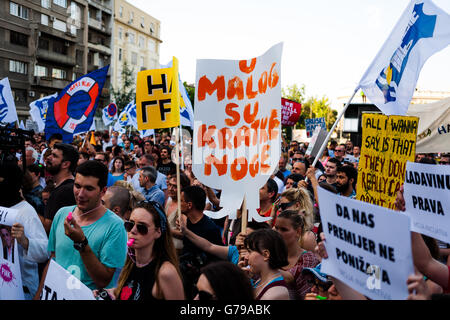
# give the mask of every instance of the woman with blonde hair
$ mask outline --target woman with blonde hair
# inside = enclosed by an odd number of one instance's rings
[[[300,239],[300,243],[301,247],[309,251],[314,251],[316,244],[316,235],[312,231],[314,227],[314,222],[313,203],[309,191],[304,188],[301,187],[297,188],[291,188],[285,191],[281,194],[278,206],[282,211],[287,210],[294,210],[304,217],[304,229],[305,231],[303,235]],[[275,219],[274,225],[276,221]]]

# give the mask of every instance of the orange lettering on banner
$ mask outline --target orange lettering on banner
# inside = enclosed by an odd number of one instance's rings
[[[228,81],[227,98],[231,100],[232,99],[237,95],[238,96],[238,100],[242,100],[244,97],[243,81],[237,76],[232,79]]]
[[[259,106],[258,102],[255,102],[253,112],[250,111],[251,105],[250,103],[245,106],[244,113],[244,120],[249,124],[251,124],[255,119],[257,115],[259,110]]]
[[[259,162],[257,161],[258,159],[258,154],[254,155],[251,161],[250,160],[249,171],[251,176],[254,177],[255,177],[259,170]]]
[[[277,118],[278,117],[276,108],[271,110],[271,115],[269,121],[269,139],[271,140],[275,139],[278,135],[278,132],[280,131],[273,129],[276,128],[281,124]]]
[[[276,70],[273,70],[276,64],[277,63],[273,63],[270,70],[269,79],[268,83],[270,88],[274,88],[277,84],[279,79],[279,76]]]
[[[238,181],[242,179],[246,176],[248,169],[248,162],[246,158],[244,157],[239,157],[241,158],[236,158],[232,164],[230,169],[231,173],[231,178],[236,181]],[[240,169],[238,171],[237,166],[240,165]]]
[[[209,176],[211,173],[211,168],[213,164],[217,170],[219,176],[226,174],[227,170],[227,155],[224,155],[221,162],[219,159],[218,159],[213,155],[209,155],[205,160],[205,175]]]
[[[260,94],[262,94],[266,92],[267,88],[267,84],[268,80],[267,71],[264,71],[261,75],[261,76],[258,82],[258,89]]]
[[[231,129],[226,127],[224,127],[218,131],[219,149],[223,149],[227,148],[231,150],[232,148],[233,150],[233,146],[231,141],[233,137],[233,133]]]
[[[270,146],[268,145],[264,145],[262,149],[261,156],[261,172],[264,173],[268,173],[268,172],[270,169],[270,164],[269,164],[264,163],[268,160],[269,160],[269,156],[268,152],[270,148]]]
[[[253,139],[252,139],[254,147],[257,144],[258,130],[260,122],[260,120],[258,119],[251,124],[251,128],[253,129]]]
[[[199,101],[203,101],[206,97],[206,92],[207,94],[212,95],[214,91],[218,90],[217,91],[217,100],[220,101],[224,99],[225,95],[225,80],[224,76],[218,76],[213,85],[209,79],[205,75],[199,79],[198,88],[198,99]]]
[[[259,132],[260,136],[260,144],[267,142],[268,138],[266,127],[267,127],[268,119],[269,118],[265,117],[261,119],[260,124],[260,128]]]
[[[257,96],[258,92],[256,91],[252,91],[253,89],[253,76],[250,76],[247,80],[246,89],[246,93],[248,98],[251,99],[255,98]]]
[[[225,119],[225,124],[229,126],[234,126],[238,124],[240,120],[240,116],[239,112],[233,110],[233,108],[235,108],[240,107],[236,104],[234,103],[230,103],[226,105],[225,109],[225,113],[231,117],[233,118],[231,119]]]
[[[248,148],[250,145],[250,141],[251,135],[250,128],[247,127],[247,126],[243,126],[239,128],[238,128],[235,135],[234,140],[234,148],[236,148],[240,147],[245,138],[245,144]]]
[[[213,138],[212,137],[214,134],[216,130],[216,126],[212,125],[207,128],[206,129],[206,124],[202,124],[204,125],[201,125],[198,133],[198,145],[202,147],[204,147],[206,143],[207,143],[210,148],[215,148],[216,144]]]
[[[247,73],[249,73],[253,71],[255,67],[256,63],[256,58],[253,58],[251,61],[251,62],[250,66],[247,66],[247,60],[243,60],[239,61],[239,68],[242,72]]]

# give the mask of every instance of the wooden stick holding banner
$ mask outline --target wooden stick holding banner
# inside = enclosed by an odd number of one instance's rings
[[[244,194],[244,197],[241,209],[241,232],[246,232],[248,216],[246,198]]]
[[[355,95],[359,89],[359,85],[354,91],[353,95],[351,96],[349,100],[339,114],[335,122],[329,132],[317,154],[311,166],[314,167],[319,159],[323,153],[324,150],[327,145],[330,138],[337,125],[344,114],[348,106],[351,102]],[[306,177],[304,182],[308,182],[308,178]]]
[[[184,170],[184,159],[183,144],[182,129],[181,120],[180,122],[179,132],[179,136],[181,147],[181,169]]]
[[[180,157],[179,140],[179,136],[178,132],[179,128],[177,126],[175,129],[174,127],[175,138],[176,162],[175,160],[176,166],[177,187],[177,200],[178,198],[177,205],[177,218],[179,219],[181,215],[181,204],[180,200],[181,196],[180,172]]]

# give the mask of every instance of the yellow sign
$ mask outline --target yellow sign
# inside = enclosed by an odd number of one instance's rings
[[[136,109],[138,130],[176,127],[180,125],[180,99],[178,73],[178,60],[173,56],[173,66],[170,68],[146,70],[139,72],[137,77],[136,100]]]
[[[407,161],[414,161],[415,157],[415,149],[419,117],[399,116],[388,116],[380,114],[363,114],[362,121],[362,145],[360,158],[358,167],[357,190],[357,199],[363,201],[391,209],[395,209],[395,204],[396,194],[404,180]]]

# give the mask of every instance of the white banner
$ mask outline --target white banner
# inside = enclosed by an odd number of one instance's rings
[[[24,300],[24,295],[21,274],[17,240],[12,241],[11,235],[9,235],[9,241],[6,241],[5,236],[6,229],[0,227],[3,246],[2,254],[0,256],[0,300]]]
[[[0,225],[12,226],[13,224],[17,222],[16,220],[17,214],[18,216],[18,211],[17,209],[13,209],[0,206]]]
[[[280,76],[281,66],[282,43],[274,46],[261,56],[248,60],[197,60],[196,77],[195,117],[193,147],[193,172],[202,183],[212,188],[222,190],[220,205],[223,209],[213,214],[214,219],[229,215],[233,219],[236,215],[236,210],[240,208],[245,195],[249,220],[265,221],[271,218],[262,218],[257,211],[259,207],[259,188],[263,186],[277,167],[280,156],[281,142],[281,80]]]
[[[80,273],[80,270],[78,266],[74,266],[69,270],[74,273],[72,274],[62,267],[51,258],[44,285],[41,294],[41,300],[95,300],[92,290],[82,283],[75,275]]]
[[[440,240],[450,244],[450,166],[444,165],[436,165],[407,162],[404,187],[404,193],[406,213],[411,219],[411,230]]]
[[[0,82],[0,122],[5,123],[10,123],[18,121],[17,113],[15,104],[10,85],[9,78],[3,78]]]
[[[329,259],[323,259],[321,271],[342,281],[360,293],[374,300],[403,300],[407,298],[408,292],[406,283],[408,276],[414,273],[411,249],[410,220],[407,215],[374,205],[333,194],[321,188],[318,188],[321,218],[326,239],[325,244]]]

